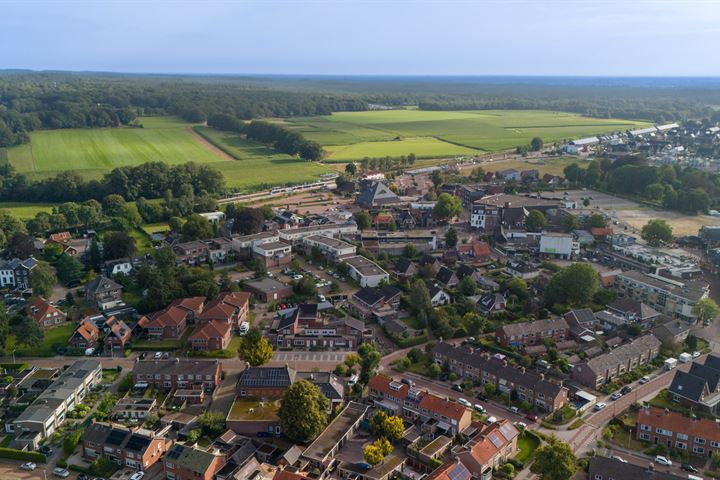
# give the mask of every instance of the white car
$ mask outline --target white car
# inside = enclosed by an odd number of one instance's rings
[[[24,463],[19,467],[21,470],[32,471],[36,469],[37,467],[38,466],[34,463],[30,462],[25,462],[27,463]]]
[[[639,383],[642,384],[648,383],[650,379],[649,376],[644,376],[640,379]]]
[[[483,406],[479,404],[475,404],[474,407],[475,410],[479,412],[484,414],[486,411],[486,410]]]
[[[515,422],[513,423],[515,427],[521,430],[526,430],[527,428],[527,424],[523,422]]]
[[[599,402],[594,406],[594,410],[599,411],[603,409],[607,406],[604,402]]]
[[[658,455],[654,458],[655,463],[665,466],[672,466],[672,461],[663,456],[659,455]]]
[[[144,476],[144,472],[140,471],[141,472],[137,472],[130,476],[129,480],[141,480]]]
[[[472,404],[467,400],[463,398],[460,398],[456,401],[462,405],[466,407],[472,408]]]
[[[695,350],[692,354],[692,358],[698,358],[701,354],[700,352],[696,351]]]
[[[162,357],[162,352],[156,352],[154,355],[154,359],[161,359]]]
[[[55,467],[52,472],[54,476],[55,476],[63,478],[67,478],[71,475],[69,471],[65,469],[60,467]]]

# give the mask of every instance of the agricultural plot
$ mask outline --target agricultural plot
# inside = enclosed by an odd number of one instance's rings
[[[549,142],[636,128],[648,123],[628,120],[591,118],[563,112],[515,110],[455,111],[425,111],[413,109],[355,112],[339,112],[328,116],[285,119],[285,125],[322,144],[329,153],[328,161],[343,161],[360,159],[365,156],[396,156],[414,153],[421,158],[449,156],[497,151],[528,143],[533,137],[538,136]]]
[[[12,215],[12,216],[21,220],[28,220],[34,218],[38,212],[44,212],[51,213],[55,204],[47,203],[34,203],[12,202],[0,202],[0,210],[5,211]]]

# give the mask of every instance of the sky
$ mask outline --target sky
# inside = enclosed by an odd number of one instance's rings
[[[153,73],[378,75],[516,75],[601,76],[720,76],[720,0],[367,0],[363,1],[327,0],[208,0],[202,1],[0,0],[0,69],[66,70]]]

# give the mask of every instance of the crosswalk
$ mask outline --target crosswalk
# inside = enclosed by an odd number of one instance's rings
[[[350,352],[274,352],[272,359],[274,361],[281,361],[290,362],[294,361],[317,362],[342,362]]]

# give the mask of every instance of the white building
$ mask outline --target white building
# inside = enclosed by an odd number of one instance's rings
[[[208,220],[212,224],[218,224],[224,221],[226,217],[225,213],[221,211],[215,211],[213,212],[200,213],[199,215],[203,217]]]
[[[343,260],[349,267],[349,275],[359,283],[361,287],[376,287],[383,281],[389,281],[389,274],[376,264],[370,260],[360,255],[356,255]]]
[[[580,246],[579,242],[575,241],[572,234],[543,232],[540,238],[540,242],[539,251],[541,255],[564,259],[569,259],[574,255],[578,255]]]
[[[328,224],[324,225],[320,225],[296,228],[280,230],[279,233],[280,239],[286,242],[295,243],[302,241],[306,237],[317,235],[329,237],[334,237],[357,232],[357,226],[354,224]]]
[[[308,249],[316,248],[332,261],[336,262],[346,257],[354,256],[356,253],[356,247],[353,245],[347,242],[329,237],[318,235],[314,235],[303,239],[304,244]]]

